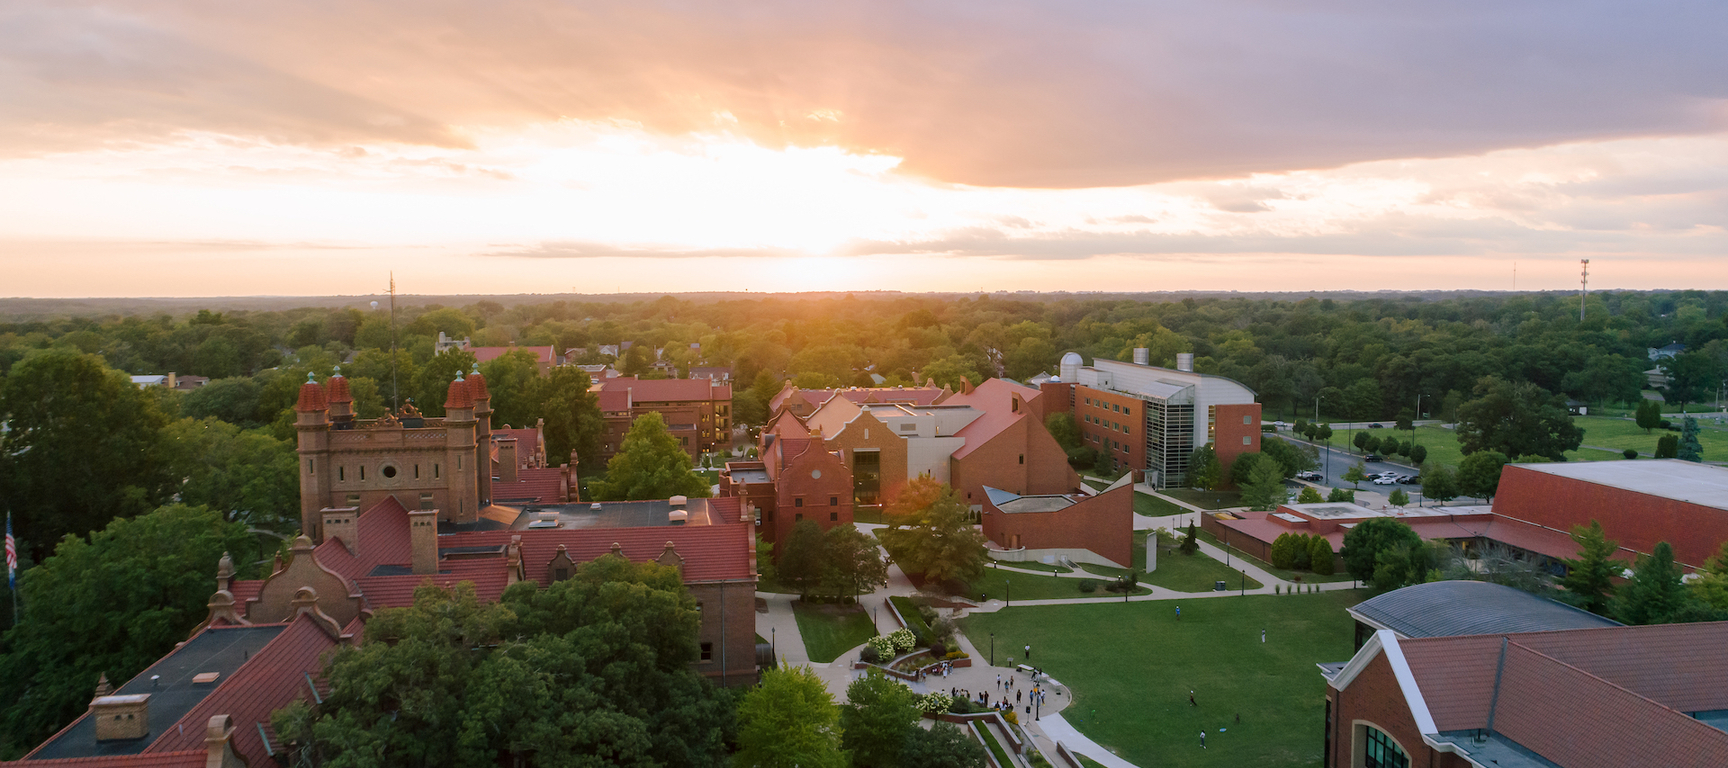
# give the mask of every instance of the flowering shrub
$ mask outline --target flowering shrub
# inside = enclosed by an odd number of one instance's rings
[[[891,635],[885,636],[879,635],[870,639],[867,643],[871,648],[875,650],[880,661],[887,661],[896,655],[896,645]]]
[[[925,713],[935,715],[948,712],[953,704],[953,699],[949,694],[940,692],[932,692],[919,697],[917,705],[920,710]]]
[[[887,636],[892,642],[894,650],[900,653],[905,653],[913,650],[916,646],[916,637],[910,630],[902,628],[893,632]]]

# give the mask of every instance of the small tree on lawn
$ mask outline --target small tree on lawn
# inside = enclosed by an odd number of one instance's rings
[[[1635,422],[1638,427],[1646,430],[1647,434],[1652,430],[1660,425],[1662,418],[1661,405],[1653,400],[1642,400],[1638,405],[1635,412]]]
[[[1356,580],[1369,581],[1373,579],[1381,553],[1390,550],[1421,546],[1421,539],[1410,526],[1397,519],[1381,517],[1367,519],[1356,525],[1346,534],[1343,544],[1343,556],[1347,570]]]
[[[821,581],[825,591],[836,596],[849,597],[870,592],[887,584],[887,565],[874,538],[851,525],[837,525],[822,536],[823,570]]]
[[[1297,503],[1302,504],[1315,503],[1319,503],[1325,500],[1318,490],[1311,486],[1309,486],[1302,489],[1297,498]]]
[[[1658,542],[1651,555],[1639,558],[1632,579],[1618,588],[1611,604],[1611,611],[1616,619],[1626,624],[1649,624],[1666,623],[1683,608],[1689,597],[1681,580],[1681,572],[1674,562],[1671,546],[1666,542]]]
[[[1284,484],[1284,475],[1277,462],[1263,455],[1251,471],[1247,483],[1242,487],[1241,498],[1250,508],[1257,511],[1270,511],[1289,500],[1288,490]]]
[[[1353,503],[1355,500],[1354,496],[1355,490],[1351,489],[1333,488],[1329,493],[1326,500],[1327,502],[1336,503],[1340,502]]]
[[[934,502],[908,519],[895,518],[889,527],[879,531],[878,536],[906,572],[921,574],[923,578],[938,583],[950,581],[970,582],[982,575],[987,557],[982,534],[973,526],[970,512],[954,490],[941,483],[942,493]]]
[[[1425,446],[1413,443],[1406,454],[1414,465],[1421,466],[1426,460],[1428,452]]]
[[[1334,560],[1335,556],[1334,551],[1328,540],[1322,536],[1315,535],[1311,538],[1309,558],[1313,572],[1320,575],[1333,575],[1335,568]]]
[[[1469,454],[1461,460],[1456,478],[1458,489],[1462,494],[1487,501],[1495,494],[1503,468],[1507,461],[1507,457],[1497,451],[1484,450]]]
[[[1688,416],[1683,419],[1681,432],[1678,442],[1675,457],[1682,460],[1694,462],[1702,462],[1702,447],[1698,439],[1699,427],[1697,420],[1693,417]]]
[[[797,590],[806,599],[821,586],[826,568],[823,533],[817,523],[811,520],[803,520],[795,524],[782,545],[777,568],[779,578],[784,585]]]
[[[1402,489],[1394,489],[1388,497],[1388,503],[1392,506],[1400,508],[1407,506],[1411,501],[1407,493]]]
[[[1368,479],[1364,462],[1358,462],[1347,470],[1342,479],[1351,483],[1355,486],[1359,488],[1359,483]]]
[[[1674,435],[1665,435],[1658,438],[1657,444],[1653,456],[1658,459],[1667,458],[1677,458],[1679,441],[1678,437]]]
[[[1224,480],[1223,469],[1210,442],[1194,450],[1190,458],[1190,486],[1203,490],[1213,490]]]
[[[1442,502],[1448,501],[1457,497],[1458,493],[1455,477],[1450,469],[1435,462],[1424,466],[1421,473],[1421,487],[1425,497]]]
[[[902,746],[910,730],[916,729],[920,714],[917,704],[918,695],[905,685],[888,678],[876,670],[870,670],[866,676],[851,683],[846,690],[847,703],[840,708],[841,745],[851,753],[854,766],[897,766]]]
[[[1180,546],[1179,551],[1186,555],[1191,555],[1198,551],[1198,544],[1195,525],[1191,523],[1187,528],[1185,537]]]
[[[1370,433],[1366,432],[1358,432],[1352,439],[1352,443],[1356,448],[1365,452],[1368,441],[1371,437]]]

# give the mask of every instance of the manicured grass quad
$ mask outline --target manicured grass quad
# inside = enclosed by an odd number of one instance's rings
[[[1121,599],[1120,594],[1104,591],[1102,578],[1096,592],[1089,594],[1079,591],[1080,579],[1033,575],[987,568],[983,576],[969,584],[964,597],[973,600],[993,599],[1026,600],[1080,598],[1112,598]],[[1150,590],[1140,586],[1133,594],[1149,594]]]
[[[1193,768],[1250,766],[1269,768],[1320,766],[1324,709],[1324,684],[1315,663],[1348,660],[1352,654],[1352,623],[1344,609],[1368,595],[1360,590],[1287,596],[1258,596],[1013,608],[966,618],[964,628],[975,647],[986,648],[994,632],[997,648],[1032,647],[1032,662],[1072,689],[1075,700],[1063,716],[1087,736],[1137,765]],[[1207,750],[1199,749],[1199,731],[1208,731]],[[1198,707],[1189,707],[1188,691],[1194,690]],[[1183,608],[1180,623],[1175,618],[1176,606]],[[1261,629],[1267,630],[1267,643],[1260,643]]]
[[[876,635],[875,626],[867,612],[857,605],[811,605],[800,602],[793,603],[795,618],[808,655],[812,662],[823,663],[832,662],[842,654],[860,645]]]
[[[1213,590],[1216,581],[1225,581],[1231,590],[1260,588],[1263,584],[1251,578],[1244,580],[1244,574],[1200,552],[1186,556],[1174,550],[1176,539],[1161,535],[1164,550],[1160,552],[1157,571],[1146,573],[1147,560],[1144,544],[1147,531],[1135,531],[1135,545],[1136,567],[1142,571],[1140,582],[1183,592],[1208,592]],[[1088,564],[1081,566],[1088,572],[1112,578],[1123,576],[1125,570]]]

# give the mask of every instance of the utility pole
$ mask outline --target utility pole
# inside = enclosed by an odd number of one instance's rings
[[[1582,323],[1585,318],[1585,301],[1587,297],[1587,284],[1589,259],[1581,259],[1581,283],[1580,306],[1580,322]]]

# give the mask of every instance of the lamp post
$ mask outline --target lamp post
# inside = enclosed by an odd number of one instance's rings
[[[1006,578],[1004,579],[1005,585],[1005,607],[1011,607],[1011,580]]]

